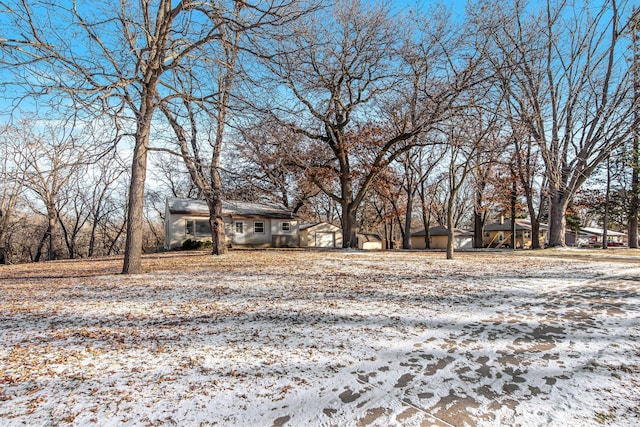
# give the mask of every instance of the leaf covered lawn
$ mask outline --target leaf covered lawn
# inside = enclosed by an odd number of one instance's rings
[[[455,261],[446,261],[442,253],[418,252],[235,251],[219,258],[200,253],[173,253],[145,257],[143,275],[120,276],[121,259],[58,262],[0,267],[0,425],[277,425],[414,425],[418,426],[509,425],[639,425],[640,412],[640,251],[566,251],[459,253]]]

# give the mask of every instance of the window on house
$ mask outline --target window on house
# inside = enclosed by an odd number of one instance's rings
[[[484,233],[484,237],[487,238],[491,237],[490,236],[490,232],[486,231]]]
[[[196,235],[201,236],[210,236],[211,232],[211,229],[210,224],[208,220],[197,220],[195,225],[195,229]]]
[[[502,231],[500,231],[498,235],[498,241],[501,242],[504,240],[504,232]]]
[[[265,230],[265,223],[262,221],[258,221],[254,222],[254,233],[259,234],[264,234]]]
[[[531,238],[531,232],[529,231],[524,231],[524,238],[528,239]]]
[[[281,230],[287,232],[289,232],[291,229],[291,223],[289,222],[282,222],[281,225]]]
[[[208,220],[196,220],[190,219],[185,221],[185,235],[190,236],[210,236],[211,232],[210,224]]]
[[[244,230],[242,229],[244,228],[243,225],[245,225],[241,222],[235,222],[235,233],[238,234],[243,234]]]

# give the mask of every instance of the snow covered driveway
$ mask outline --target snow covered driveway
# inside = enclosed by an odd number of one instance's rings
[[[239,251],[217,258],[197,253],[180,253],[146,257],[144,275],[118,276],[121,260],[75,261],[0,267],[0,425],[160,425],[355,426],[378,425],[455,426],[472,425],[633,426],[640,424],[640,252],[587,252],[567,251],[460,253],[455,261],[445,261],[443,253],[389,252]]]

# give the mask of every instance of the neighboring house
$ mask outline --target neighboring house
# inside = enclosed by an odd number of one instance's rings
[[[580,228],[579,231],[568,231],[565,235],[565,242],[568,246],[587,247],[602,247],[603,229],[597,228],[586,227],[584,228]],[[607,238],[608,246],[627,246],[628,234],[611,230],[607,230]]]
[[[502,248],[509,248],[511,245],[512,228],[511,219],[502,219],[498,222],[484,226],[483,247]],[[530,248],[532,243],[531,234],[531,221],[523,219],[516,219],[516,248]],[[544,224],[540,224],[540,228],[539,237],[541,246],[545,245],[547,238],[548,225]]]
[[[257,203],[238,201],[223,201],[222,214],[224,220],[227,245],[235,247],[297,247],[299,243],[299,219],[282,205],[267,203]],[[175,198],[167,198],[165,209],[165,249],[179,248],[187,239],[198,240],[211,240],[211,235],[209,221],[209,211],[206,202],[199,200]]]
[[[342,248],[342,232],[340,227],[324,222],[317,223],[303,224],[299,226],[300,232],[300,247],[338,248]]]
[[[443,226],[437,226],[429,228],[430,249],[446,249],[448,241],[448,229]],[[454,249],[471,249],[473,246],[473,232],[459,229],[454,229]],[[425,238],[426,234],[424,229],[411,235],[411,245],[412,249],[425,249],[426,246]]]

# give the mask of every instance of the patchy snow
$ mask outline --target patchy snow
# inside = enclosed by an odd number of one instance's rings
[[[634,426],[640,424],[640,255],[613,258],[573,256],[578,252],[459,253],[455,261],[446,261],[441,253],[407,252],[364,252],[246,251],[215,258],[200,254],[170,254],[145,258],[146,275],[118,276],[119,260],[50,263],[27,266],[8,266],[0,268],[0,425],[218,425],[299,426],[332,425],[483,426],[516,425],[588,426],[599,425]]]

